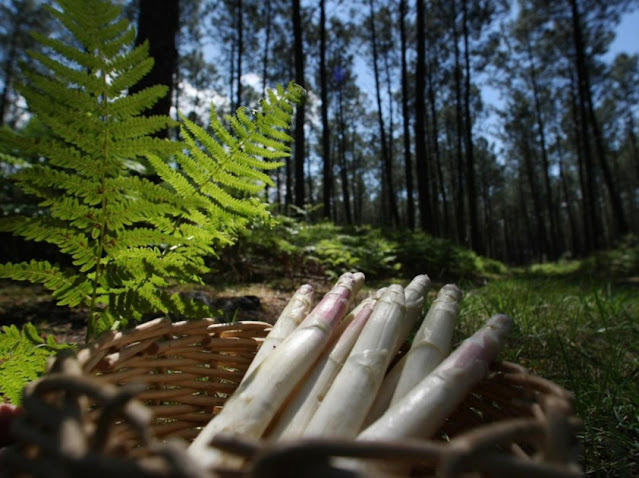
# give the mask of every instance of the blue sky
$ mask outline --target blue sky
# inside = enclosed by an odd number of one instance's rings
[[[639,53],[639,9],[625,16],[618,28],[615,40],[611,46],[611,50],[606,59],[612,59],[617,54],[622,52],[633,53]]]

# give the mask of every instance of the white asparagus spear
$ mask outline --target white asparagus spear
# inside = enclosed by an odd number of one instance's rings
[[[406,319],[399,334],[398,341],[391,356],[394,357],[403,343],[410,331],[421,316],[425,296],[430,286],[431,282],[427,275],[418,275],[411,282],[404,291],[406,300]],[[404,356],[386,375],[365,420],[363,425],[367,426],[381,416],[388,407],[393,396],[406,356]]]
[[[437,367],[450,352],[453,334],[459,313],[459,302],[461,298],[461,291],[455,284],[447,284],[441,288],[414,338],[404,364],[391,401],[390,406],[397,402],[428,374]]]
[[[259,438],[287,397],[305,375],[322,352],[334,329],[344,315],[351,298],[363,283],[364,277],[362,273],[347,273],[342,275],[331,291],[325,295],[319,303],[297,328],[244,380],[233,395],[228,399],[220,413],[214,417],[200,433],[188,448],[189,453],[203,467],[224,466],[237,467],[241,461],[219,450],[208,447],[213,437],[219,433],[227,433],[239,435],[248,438]]]
[[[402,287],[395,284],[390,286],[376,304],[370,317],[342,368],[335,378],[319,407],[304,431],[303,436],[325,436],[351,438],[356,436],[367,414],[382,381],[384,373],[390,361],[400,323],[405,318],[405,301]]]
[[[376,421],[358,435],[357,440],[389,440],[407,438],[429,438],[443,423],[446,419],[459,405],[475,384],[479,382],[487,373],[490,363],[494,360],[506,337],[511,331],[513,324],[511,318],[501,313],[490,318],[485,325],[453,351],[437,368],[424,378],[409,392],[389,409]]]
[[[362,300],[350,314],[353,318],[343,332],[333,347],[325,351],[315,365],[292,400],[288,403],[274,428],[268,435],[270,440],[297,438],[301,435],[319,406],[332,382],[347,358],[364,326],[371,315],[374,305],[385,289],[381,289],[372,297]]]
[[[267,335],[244,376],[245,378],[249,376],[252,371],[291,333],[292,333],[308,314],[311,308],[313,299],[313,287],[307,283],[299,287],[278,318],[269,334]]]
[[[404,343],[410,332],[421,317],[426,294],[431,284],[430,278],[427,275],[423,274],[417,276],[408,284],[404,290],[406,313],[404,320],[401,321],[397,336],[397,341],[391,355],[393,358]]]

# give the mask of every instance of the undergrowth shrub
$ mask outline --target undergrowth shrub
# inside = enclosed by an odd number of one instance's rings
[[[389,232],[369,226],[338,226],[331,222],[312,224],[284,216],[276,216],[276,225],[253,228],[242,233],[232,254],[226,254],[214,268],[233,271],[232,281],[269,281],[271,276],[279,276],[272,271],[281,271],[279,277],[306,277],[318,274],[333,279],[345,270],[358,270],[364,272],[369,280],[396,278],[408,279],[426,272],[433,280],[470,280],[502,274],[508,270],[500,261],[484,258],[445,239],[437,239],[420,232]]]

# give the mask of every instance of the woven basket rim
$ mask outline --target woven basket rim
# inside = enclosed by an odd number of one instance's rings
[[[167,319],[155,319],[127,331],[106,333],[74,355],[61,354],[45,377],[30,384],[25,391],[27,416],[21,420],[22,442],[9,453],[3,453],[0,460],[18,460],[38,439],[40,448],[52,445],[51,436],[42,433],[47,415],[60,399],[50,399],[56,393],[64,398],[63,403],[79,412],[80,403],[94,403],[100,413],[84,419],[83,427],[103,429],[109,434],[114,430],[113,417],[119,413],[124,416],[129,432],[138,435],[144,444],[141,455],[120,456],[121,466],[137,469],[149,460],[160,460],[167,477],[190,478],[193,467],[182,469],[187,458],[183,448],[172,449],[171,461],[166,457],[167,447],[162,438],[191,437],[196,428],[184,428],[202,418],[211,419],[202,413],[205,402],[210,404],[208,410],[223,406],[223,396],[216,403],[214,396],[231,394],[271,325],[261,321],[243,321],[227,324],[211,319],[171,322]],[[471,466],[479,466],[480,470],[502,470],[544,477],[581,476],[575,432],[580,424],[573,411],[574,395],[559,384],[531,373],[525,368],[512,362],[498,361],[493,364],[489,376],[474,389],[467,409],[457,411],[467,414],[471,424],[481,418],[473,410],[472,399],[490,397],[492,393],[510,393],[514,407],[503,412],[512,415],[499,417],[493,422],[470,427],[466,424],[446,442],[441,439],[393,441],[363,444],[350,440],[301,440],[294,443],[273,443],[218,436],[213,445],[249,459],[251,476],[262,478],[274,475],[274,470],[288,467],[299,474],[309,453],[321,461],[329,476],[332,471],[329,458],[333,456],[384,457],[398,456],[405,460],[433,464],[441,476],[457,477]],[[96,445],[95,438],[86,447],[98,446],[73,459],[59,450],[52,454],[54,458],[84,466],[92,460],[108,461],[103,453],[109,446],[107,438]],[[184,419],[171,420],[170,415],[154,427],[150,422],[161,413],[177,413]],[[179,363],[181,380],[176,379],[177,373],[161,373],[162,367]],[[487,407],[482,414],[499,413],[499,408]],[[144,376],[144,386],[134,385],[135,379]],[[146,478],[139,469],[131,478]],[[191,376],[204,371],[209,375],[192,379]],[[164,360],[159,367],[153,368],[153,360]],[[451,417],[447,425],[458,426]],[[110,384],[109,379],[115,379],[119,385]],[[188,390],[182,396],[180,386]],[[123,470],[121,478],[129,478]],[[502,448],[509,453],[495,452]],[[171,354],[181,354],[178,360]],[[516,437],[525,433],[524,440]]]

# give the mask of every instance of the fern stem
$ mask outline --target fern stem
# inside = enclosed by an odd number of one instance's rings
[[[99,323],[104,316],[100,312],[96,310],[97,292],[102,273],[103,273],[102,257],[104,253],[104,247],[107,230],[107,213],[106,182],[107,168],[103,165],[100,178],[101,207],[100,208],[100,219],[99,223],[100,229],[96,259],[95,273],[92,282],[91,298],[89,308],[89,318],[85,342],[87,343],[97,334]],[[109,132],[108,109],[109,103],[105,92],[102,96],[103,115],[102,118],[105,125],[103,132],[102,153],[102,162],[105,163],[108,155],[108,144]],[[104,66],[101,70],[101,76],[104,89],[103,91],[107,92],[107,75]]]

